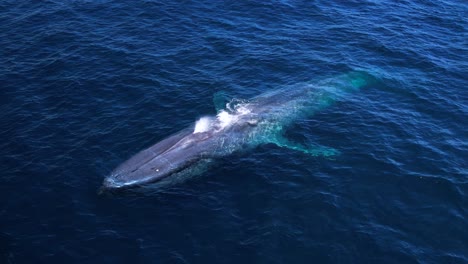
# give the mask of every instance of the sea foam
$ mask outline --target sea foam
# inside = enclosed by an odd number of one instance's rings
[[[210,117],[203,117],[198,120],[197,119],[195,126],[193,134],[194,133],[198,133],[207,132],[209,129],[210,131],[212,121]]]

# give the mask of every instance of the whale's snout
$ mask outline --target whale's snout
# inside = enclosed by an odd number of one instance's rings
[[[115,181],[116,180],[112,177],[106,177],[103,182],[101,189],[108,190],[117,189],[121,187],[122,185]]]

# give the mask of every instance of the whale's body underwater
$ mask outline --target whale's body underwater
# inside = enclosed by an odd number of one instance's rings
[[[104,181],[102,190],[126,189],[131,187],[142,186],[152,183],[162,186],[173,184],[201,172],[200,168],[214,159],[229,155],[240,150],[250,149],[262,144],[270,143],[280,146],[300,151],[314,156],[321,155],[327,156],[334,155],[336,151],[330,148],[319,146],[307,147],[289,141],[283,135],[284,129],[300,118],[309,116],[343,98],[350,93],[371,85],[375,82],[375,78],[369,74],[359,71],[355,71],[311,84],[297,85],[265,93],[244,102],[240,101],[232,101],[226,104],[225,109],[218,109],[217,116],[205,117],[198,120],[195,125],[181,131],[138,153],[117,167]]]

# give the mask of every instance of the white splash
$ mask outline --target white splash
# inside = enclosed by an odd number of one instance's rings
[[[200,133],[209,131],[211,127],[212,121],[210,117],[203,117],[196,121],[195,128],[193,133]]]
[[[222,129],[235,123],[243,116],[248,114],[252,112],[251,111],[247,106],[248,105],[240,105],[235,108],[235,110],[230,113],[228,111],[224,110],[220,111],[217,115],[217,119],[219,124],[219,128]]]
[[[222,129],[235,122],[236,116],[228,113],[227,111],[223,110],[217,114],[217,120],[218,118],[220,128]]]

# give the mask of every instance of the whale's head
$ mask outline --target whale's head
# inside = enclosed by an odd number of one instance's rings
[[[176,174],[180,176],[179,172],[186,171],[204,161],[208,160],[218,155],[233,152],[244,142],[244,138],[253,128],[257,126],[258,121],[251,118],[249,109],[239,108],[235,112],[229,113],[226,111],[222,111],[215,117],[203,117],[198,120],[195,125],[163,140],[156,144],[138,153],[117,167],[109,176],[105,178],[102,186],[101,191],[126,189],[151,183],[163,183],[179,180],[178,177],[169,177]]]
[[[189,167],[204,157],[208,151],[206,142],[213,135],[209,132],[197,133],[192,133],[192,131],[184,130],[138,153],[120,165],[110,173],[110,175],[104,179],[101,191],[118,190],[128,189],[134,187],[157,182],[167,179],[168,177]]]

